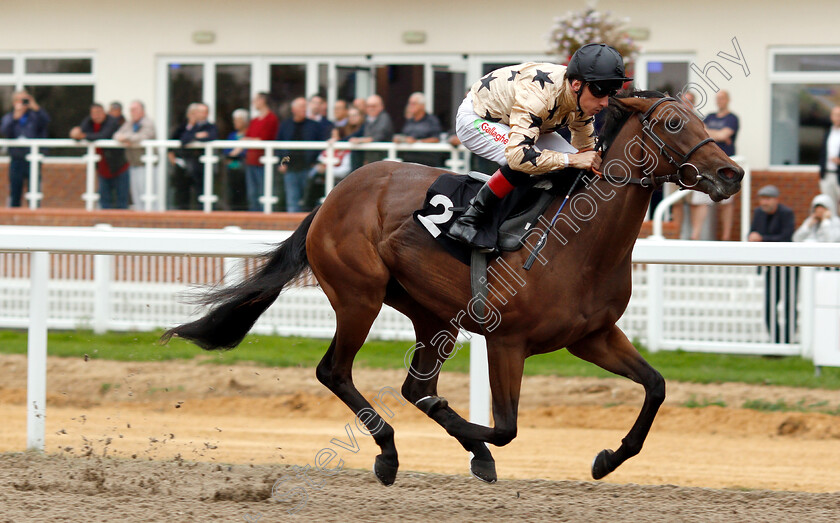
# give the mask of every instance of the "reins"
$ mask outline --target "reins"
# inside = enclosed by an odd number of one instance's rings
[[[603,177],[614,184],[631,184],[638,185],[644,188],[654,189],[663,184],[669,182],[675,183],[683,189],[687,189],[693,187],[698,183],[700,178],[699,169],[688,161],[691,156],[704,145],[713,142],[713,138],[706,138],[695,145],[684,155],[662,140],[656,132],[649,119],[656,109],[662,104],[669,101],[679,103],[674,97],[663,97],[656,101],[643,113],[637,113],[643,132],[642,143],[645,144],[645,139],[648,135],[655,143],[660,153],[668,162],[676,167],[676,172],[666,175],[655,176],[651,174],[638,178],[620,178],[604,173]],[[679,171],[688,165],[696,171],[695,184],[687,185],[682,179]],[[680,158],[678,162],[671,153],[671,152]],[[601,144],[601,138],[597,144]]]
[[[699,182],[700,177],[699,170],[687,160],[704,145],[714,141],[710,138],[706,138],[694,146],[684,155],[662,140],[656,133],[649,119],[658,106],[668,101],[679,103],[674,97],[663,97],[655,102],[643,113],[637,113],[643,132],[642,143],[644,144],[645,136],[650,136],[659,148],[659,152],[670,163],[676,167],[676,171],[672,174],[655,176],[651,173],[640,178],[617,178],[605,172],[599,176],[617,185],[632,184],[648,189],[653,189],[665,183],[670,182],[676,183],[683,189],[691,188]],[[570,197],[586,170],[580,170],[576,178],[551,221],[549,227],[544,230],[523,266],[524,270],[530,270],[547,241],[549,231],[553,228]],[[697,174],[693,185],[686,185],[681,179],[680,170],[688,165],[694,168]],[[604,136],[599,136],[594,151],[600,151],[604,144]],[[668,150],[681,157],[679,163]],[[608,147],[603,152],[607,152]]]

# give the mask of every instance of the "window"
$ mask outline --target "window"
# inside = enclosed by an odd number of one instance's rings
[[[279,118],[282,120],[291,117],[291,112],[290,108],[292,100],[298,97],[303,97],[307,96],[306,89],[306,64],[272,64],[270,67],[270,86],[269,91],[275,104],[275,108]]]
[[[203,74],[204,66],[200,64],[192,64],[170,63],[168,70],[168,91],[169,95],[168,106],[168,124],[167,135],[171,135],[175,128],[185,120],[187,107],[192,103],[203,101]]]
[[[33,58],[25,60],[25,72],[28,74],[49,74],[92,73],[92,59],[88,58],[74,59],[76,58],[62,58],[58,59],[52,58]]]
[[[66,138],[71,128],[79,124],[88,113],[89,107],[94,100],[95,80],[94,82],[95,60],[91,54],[79,53],[61,55],[29,53],[23,53],[16,55],[7,55],[0,57],[0,111],[4,114],[12,110],[12,95],[16,90],[26,89],[44,110],[48,113],[51,119],[48,129],[48,138]],[[68,149],[53,149],[46,154],[64,156],[68,154]]]
[[[225,139],[234,131],[232,113],[237,109],[241,108],[249,110],[251,104],[250,100],[251,84],[251,64],[217,64],[216,69],[216,94],[215,98],[216,112],[216,122],[219,132],[220,139]]]
[[[823,144],[825,130],[830,124],[829,116],[832,107],[840,104],[840,49],[812,48],[770,50],[772,69],[770,74],[771,86],[771,141],[770,164],[775,165],[818,165],[820,151]]]
[[[638,57],[634,73],[634,85],[641,89],[656,90],[675,96],[684,89],[689,82],[694,81],[691,77],[690,65],[694,59],[693,55],[683,54],[663,54],[644,54]]]
[[[647,79],[647,88],[667,93],[671,95],[677,95],[684,87],[688,83],[689,63],[684,61],[669,62],[656,60],[658,61],[648,61],[646,65]]]

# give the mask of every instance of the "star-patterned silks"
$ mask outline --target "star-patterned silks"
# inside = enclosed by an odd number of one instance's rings
[[[495,123],[499,122],[503,119],[499,118],[495,118],[491,116],[489,111],[488,109],[483,117],[484,120]]]
[[[532,82],[540,82],[541,89],[544,89],[546,83],[551,84],[555,84],[550,78],[548,73],[537,69],[535,76]]]
[[[587,136],[592,132],[591,123],[585,123],[589,116],[577,113],[576,95],[570,88],[568,82],[561,81],[565,72],[565,66],[546,63],[525,63],[500,69],[484,75],[483,82],[477,78],[471,89],[472,102],[476,115],[485,115],[484,121],[506,123],[510,128],[510,139],[504,146],[506,158],[513,168],[529,174],[540,174],[565,167],[564,156],[552,150],[544,150],[538,155],[539,147],[532,145],[531,140],[538,141],[540,135],[563,128],[569,129],[571,136],[570,143],[579,150],[594,146],[594,137]],[[494,76],[496,80],[490,80],[488,76]]]
[[[537,166],[537,159],[540,155],[542,153],[532,146],[524,149],[523,150],[524,155],[522,161],[519,163],[524,164],[529,161],[532,165]]]
[[[489,92],[490,88],[490,84],[493,80],[497,78],[490,73],[486,76],[480,80],[481,86],[480,88],[479,86],[479,91],[484,88],[486,88]]]
[[[516,146],[534,146],[535,144],[535,139],[536,138],[532,137],[523,136],[523,140]]]

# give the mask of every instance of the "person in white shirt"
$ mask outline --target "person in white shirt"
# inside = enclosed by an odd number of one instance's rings
[[[810,208],[811,213],[793,235],[793,242],[836,242],[840,241],[840,221],[835,212],[835,204],[827,194],[819,194],[813,198]]]
[[[840,184],[838,184],[838,170],[840,170],[840,106],[834,106],[831,111],[830,116],[832,125],[827,132],[820,158],[820,188],[822,193],[828,195],[836,206],[840,199]]]

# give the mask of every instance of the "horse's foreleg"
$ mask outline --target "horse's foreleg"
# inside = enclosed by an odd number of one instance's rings
[[[442,345],[455,340],[455,332],[449,325],[424,312],[414,310],[411,315],[417,337],[417,343],[414,347],[408,367],[408,374],[402,387],[402,395],[443,427],[462,426],[468,422],[449,406],[445,399],[437,395],[437,385],[441,367],[453,347]],[[496,482],[495,462],[489,450],[484,442],[469,438],[455,436],[461,445],[473,455],[470,465],[471,472],[476,478],[489,483]]]
[[[665,382],[662,376],[646,362],[619,328],[614,326],[595,333],[568,347],[569,352],[582,359],[595,364],[611,372],[628,378],[643,385],[645,392],[645,398],[643,406],[636,421],[619,448],[615,451],[604,449],[596,457],[592,466],[592,475],[594,479],[601,479],[614,470],[625,461],[640,452],[659,408],[665,397]]]

